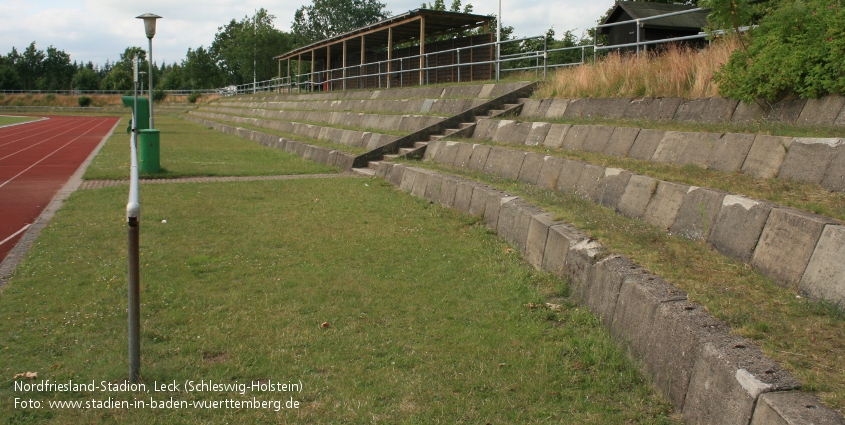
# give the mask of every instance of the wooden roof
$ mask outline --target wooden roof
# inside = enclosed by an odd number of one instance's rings
[[[677,4],[624,1],[617,1],[614,7],[601,24],[613,23],[633,19],[641,19],[674,12],[695,9],[696,6]],[[707,24],[708,9],[702,11],[643,21],[643,27],[649,28],[694,29],[701,31]],[[604,27],[597,31],[602,34],[607,34],[611,27]],[[624,16],[626,14],[631,17]]]
[[[489,23],[492,17],[488,16],[445,11],[438,11],[427,9],[416,9],[354,30],[349,32],[316,42],[287,52],[273,58],[279,60],[289,59],[316,50],[322,50],[347,41],[347,49],[353,52],[360,48],[361,37],[365,36],[365,46],[368,51],[376,50],[386,47],[388,43],[388,27],[393,29],[393,45],[419,40],[421,21],[425,17],[425,33],[426,37],[441,35],[477,28]]]

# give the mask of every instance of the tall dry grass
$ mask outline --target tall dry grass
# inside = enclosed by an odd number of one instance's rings
[[[593,64],[561,69],[554,73],[538,90],[537,96],[545,98],[624,97],[680,97],[691,99],[718,96],[718,85],[713,79],[713,75],[729,59],[730,55],[740,45],[735,38],[717,40],[711,46],[701,50],[671,45],[659,52],[651,52],[637,57],[631,54],[612,53]]]

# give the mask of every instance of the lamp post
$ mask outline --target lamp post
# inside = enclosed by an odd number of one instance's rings
[[[156,31],[156,20],[163,17],[151,13],[147,13],[136,17],[137,19],[141,19],[144,21],[145,31],[147,37],[149,41],[148,59],[149,71],[149,85],[148,89],[149,93],[149,128],[154,130],[153,105],[153,75],[152,68],[153,64],[152,57],[152,40]]]
[[[501,0],[499,0],[498,3],[497,28],[496,49],[496,81],[499,81],[500,77],[500,72],[501,62],[500,58],[501,54],[501,21],[502,17],[501,6]]]

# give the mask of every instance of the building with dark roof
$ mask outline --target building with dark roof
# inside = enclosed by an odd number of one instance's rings
[[[646,2],[617,1],[611,11],[601,24],[607,24],[628,21],[642,20],[638,29],[636,22],[601,28],[598,29],[598,34],[606,34],[608,37],[607,46],[621,45],[672,38],[696,35],[702,32],[707,23],[708,10],[704,10],[653,19],[646,19],[661,15],[695,9],[697,7],[688,5]],[[683,44],[694,45],[703,45],[707,43],[703,38],[696,40],[685,40]],[[619,50],[635,51],[637,46],[627,46]],[[637,33],[639,28],[639,38]]]

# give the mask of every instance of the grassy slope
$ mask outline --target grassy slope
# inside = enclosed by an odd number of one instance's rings
[[[245,176],[279,174],[308,174],[337,172],[336,168],[312,162],[282,151],[265,147],[257,143],[234,136],[224,134],[197,124],[166,115],[158,115],[156,119],[156,125],[161,131],[160,153],[162,172],[145,177],[168,178],[187,176]],[[128,179],[129,159],[129,137],[124,131],[129,120],[124,120],[86,171],[84,178],[89,180],[104,179]]]
[[[305,391],[296,394],[178,393],[124,394],[37,393],[24,395],[41,400],[137,399],[193,400],[296,399],[303,404],[298,411],[246,410],[41,410],[1,409],[0,422],[71,423],[275,422],[280,423],[669,423],[667,403],[658,401],[593,317],[561,298],[562,312],[525,307],[564,293],[563,283],[533,271],[510,249],[472,219],[396,192],[383,181],[344,178],[327,180],[147,186],[143,188],[142,257],[142,369],[144,383],[195,380],[250,383],[255,380],[302,381]],[[0,350],[0,368],[8,378],[0,386],[0,398],[7,407],[13,398],[12,373],[38,371],[40,380],[121,381],[126,377],[126,323],[124,187],[75,192],[45,231],[0,297]]]

